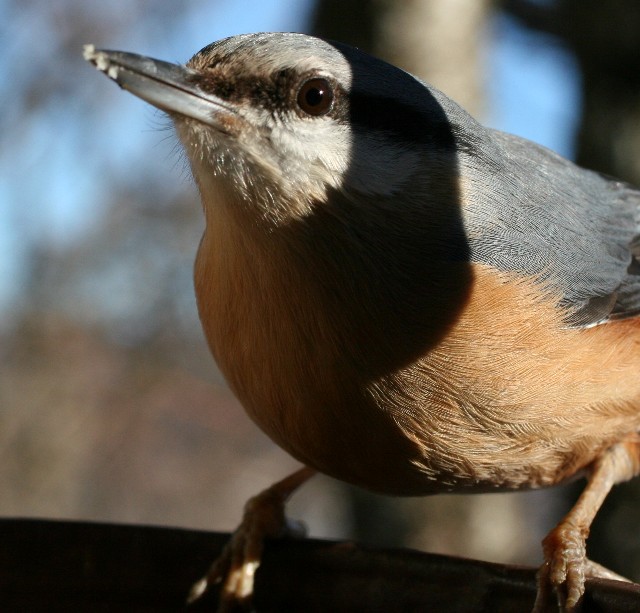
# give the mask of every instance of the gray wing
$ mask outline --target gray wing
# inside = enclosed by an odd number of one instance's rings
[[[459,160],[467,188],[464,215],[472,260],[490,265],[499,269],[533,275],[562,295],[561,303],[567,310],[567,326],[584,327],[612,320],[640,315],[640,192],[627,185],[581,168],[545,148],[510,134],[484,129],[484,137],[472,151],[460,153]]]

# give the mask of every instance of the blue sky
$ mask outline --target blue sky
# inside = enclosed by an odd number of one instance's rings
[[[485,119],[485,123],[502,130],[523,136],[546,146],[569,158],[574,155],[574,138],[581,100],[579,76],[574,58],[560,46],[554,37],[530,32],[518,26],[517,21],[501,16],[494,18],[488,62],[487,87],[489,116]]]
[[[27,267],[25,244],[41,243],[64,248],[101,221],[109,177],[116,177],[145,156],[150,146],[166,147],[169,159],[171,146],[162,135],[148,135],[162,125],[156,112],[140,101],[101,81],[86,65],[66,98],[51,101],[43,112],[30,116],[29,125],[12,125],[11,88],[19,85],[24,70],[50,69],[48,22],[38,20],[36,12],[31,12],[28,23],[13,23],[11,29],[0,25],[0,72],[9,76],[0,82],[0,103],[3,109],[0,155],[0,315],[19,303]],[[487,107],[490,111],[484,121],[495,127],[525,136],[571,157],[573,136],[579,103],[579,82],[572,59],[550,39],[527,33],[502,16],[494,20],[490,34],[491,45],[487,55]],[[239,32],[303,29],[311,8],[309,2],[290,0],[239,0],[222,2],[185,3],[172,25],[161,31],[129,25],[108,41],[110,46],[175,61],[183,61],[209,42]],[[167,191],[185,179],[170,158],[165,168],[157,168],[156,180],[165,181]],[[94,95],[108,96],[108,106],[102,105],[89,114],[91,121],[74,107],[75,101]],[[101,11],[109,10],[96,0],[91,0],[82,5],[88,21],[100,19]],[[102,160],[110,160],[107,169],[87,149],[87,139],[100,146]],[[125,0],[113,2],[126,11]],[[78,48],[78,63],[83,62]]]

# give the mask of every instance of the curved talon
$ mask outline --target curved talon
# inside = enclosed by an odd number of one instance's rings
[[[618,574],[603,566],[587,558],[585,568],[585,575],[586,579],[592,579],[597,578],[632,583],[631,580]]]
[[[194,602],[204,595],[209,585],[206,577],[203,578],[194,583],[191,588],[187,597],[186,601],[188,605]]]
[[[587,565],[586,550],[586,539],[588,531],[576,526],[569,520],[564,520],[543,540],[543,548],[545,560],[544,570],[539,577],[539,581],[545,580],[556,593],[561,611],[573,611],[584,593],[585,571]]]
[[[555,611],[569,612],[578,610],[580,599],[584,592],[584,587],[586,579],[603,579],[630,582],[630,580],[585,557],[579,567],[579,576],[572,576],[571,564],[567,564],[566,580],[558,583],[551,579],[551,560],[547,560],[541,567],[537,575],[538,591],[533,613],[544,613],[551,610]],[[577,584],[582,586],[579,592],[574,589]],[[552,592],[556,592],[554,601]],[[559,555],[557,549],[555,554]]]

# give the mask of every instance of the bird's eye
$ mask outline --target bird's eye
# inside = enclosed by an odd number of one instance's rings
[[[304,82],[298,91],[297,100],[297,104],[302,111],[309,115],[316,116],[320,116],[328,113],[331,109],[334,97],[333,89],[328,80],[321,78],[313,78]]]

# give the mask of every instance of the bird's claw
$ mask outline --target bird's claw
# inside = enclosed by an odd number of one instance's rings
[[[572,613],[579,610],[579,605],[584,592],[585,580],[589,564],[586,554],[586,535],[583,530],[569,522],[562,522],[546,536],[543,542],[544,562],[538,573],[538,593],[534,609],[534,613],[541,613],[546,610],[551,592],[555,593],[559,610],[566,613]]]
[[[287,536],[305,536],[306,530],[302,523],[287,520],[285,513],[285,503],[287,498],[277,484],[252,498],[246,503],[242,520],[218,558],[212,565],[204,577],[193,585],[187,599],[188,604],[197,601],[211,586],[222,582],[219,598],[219,611],[226,611],[249,607],[253,594],[255,574],[260,564],[265,539]]]
[[[543,546],[545,561],[538,573],[538,594],[533,613],[541,613],[547,610],[553,593],[555,593],[557,606],[553,609],[568,613],[574,613],[579,610],[587,579],[596,578],[628,582],[628,579],[586,558],[586,531],[582,530],[567,521],[561,524],[544,539]]]

